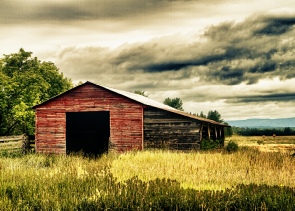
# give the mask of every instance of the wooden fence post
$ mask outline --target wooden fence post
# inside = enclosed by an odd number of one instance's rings
[[[29,152],[30,148],[30,141],[28,136],[24,134],[22,140],[22,152],[25,153]]]

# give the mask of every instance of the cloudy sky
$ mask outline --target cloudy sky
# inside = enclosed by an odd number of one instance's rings
[[[173,98],[178,97],[182,99],[185,111],[195,113],[202,111],[206,114],[210,110],[218,110],[225,120],[256,118],[272,118],[295,117],[295,0],[144,0],[122,0],[118,1],[96,0],[25,0],[0,0],[0,55],[15,53],[22,47],[43,61],[52,61],[68,77],[75,83],[88,80],[98,84],[128,91],[141,90],[146,92],[151,98],[161,102],[168,97]]]

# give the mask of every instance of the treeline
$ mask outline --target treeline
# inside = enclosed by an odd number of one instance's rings
[[[264,136],[262,135],[269,136],[274,136],[272,135],[281,136],[291,136],[295,135],[295,128],[286,127],[284,128],[246,128],[232,127],[233,133],[238,135],[247,136]]]

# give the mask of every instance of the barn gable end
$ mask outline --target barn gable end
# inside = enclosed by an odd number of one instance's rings
[[[55,98],[35,107],[36,111],[36,151],[40,152],[66,154],[66,114],[72,112],[91,112],[108,111],[110,116],[110,131],[109,144],[114,150],[121,151],[125,151],[129,149],[142,149],[143,133],[142,119],[143,113],[143,106],[140,104],[103,88],[90,83],[86,83]]]

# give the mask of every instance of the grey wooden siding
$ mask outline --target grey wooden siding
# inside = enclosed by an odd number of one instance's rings
[[[197,120],[163,110],[155,108],[144,108],[144,144],[145,148],[158,148],[181,149],[200,149],[200,134],[201,122]]]

